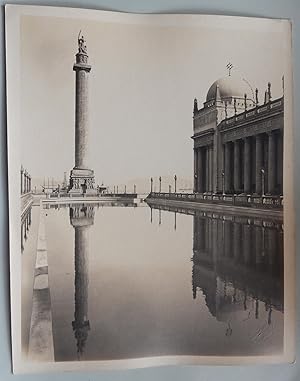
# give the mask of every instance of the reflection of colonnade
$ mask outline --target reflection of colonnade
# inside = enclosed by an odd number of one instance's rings
[[[75,337],[77,341],[77,352],[79,356],[83,353],[84,347],[88,336],[88,332],[90,328],[90,324],[88,318],[88,284],[89,280],[88,267],[89,228],[93,224],[94,218],[94,207],[89,205],[74,205],[70,207],[70,222],[75,231],[75,306],[74,321],[72,322],[72,326],[75,333]]]
[[[283,310],[283,229],[281,217],[271,219],[267,217],[263,219],[256,217],[237,216],[213,211],[205,211],[197,209],[180,207],[174,207],[167,205],[150,204],[150,221],[153,222],[153,209],[157,209],[158,224],[162,224],[162,211],[174,212],[174,230],[177,226],[177,213],[193,216],[193,254],[192,261],[193,265],[192,272],[193,298],[196,298],[198,289],[202,291],[210,313],[220,321],[228,321],[236,311],[249,310],[254,302],[255,313],[254,317],[259,318],[259,301],[263,302],[268,313],[268,323],[271,324],[272,309]]]
[[[31,214],[32,212],[32,208],[30,205],[30,207],[26,209],[26,211],[22,214],[21,221],[21,252],[23,252],[24,248],[24,241],[26,241],[28,236],[29,229],[31,225],[32,218]]]
[[[272,309],[283,310],[283,232],[281,224],[263,221],[258,219],[252,220],[240,217],[204,218],[200,216],[194,216],[193,261],[192,279],[193,287],[193,297],[196,298],[197,288],[201,289],[205,297],[207,305],[210,311],[218,320],[225,321],[227,316],[240,309],[247,310],[251,299],[255,304],[255,318],[259,316],[258,301],[264,302],[268,315],[268,321],[270,325]]]

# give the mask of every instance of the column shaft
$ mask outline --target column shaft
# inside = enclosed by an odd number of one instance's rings
[[[238,193],[240,191],[241,175],[241,170],[240,151],[240,143],[238,140],[234,142],[234,189],[235,193]]]
[[[268,193],[273,194],[275,193],[276,173],[276,155],[275,151],[276,147],[275,139],[275,135],[272,131],[268,136],[269,147],[268,152]]]
[[[198,192],[198,177],[197,179],[198,175],[198,152],[194,147],[194,192]]]
[[[197,180],[198,186],[197,188],[199,193],[203,193],[204,190],[203,185],[204,181],[203,164],[203,148],[199,148],[198,151],[197,158],[198,156],[198,167]]]
[[[250,138],[245,138],[244,141],[244,191],[247,195],[248,194],[251,192],[251,151]]]
[[[210,191],[213,192],[213,182],[214,170],[214,166],[213,162],[214,164],[213,155],[213,145],[211,145],[210,148]]]
[[[277,169],[278,170],[277,175],[279,187],[279,194],[283,194],[283,136],[281,130],[280,133],[278,135],[277,154],[277,158],[278,162]]]
[[[76,168],[87,168],[86,160],[87,148],[88,126],[88,73],[84,70],[76,70],[76,90],[75,123],[75,164]]]
[[[209,171],[209,164],[210,166],[209,159],[209,147],[207,146],[205,150],[206,159],[205,160],[205,192],[208,192],[209,190],[209,184],[210,180]]]
[[[230,148],[231,150],[230,143],[226,143],[225,146],[225,161],[224,165],[225,173],[225,192],[231,192],[231,155]]]
[[[257,194],[261,194],[262,192],[262,175],[261,170],[263,166],[263,155],[262,148],[263,146],[262,135],[257,135],[256,138],[256,192]]]

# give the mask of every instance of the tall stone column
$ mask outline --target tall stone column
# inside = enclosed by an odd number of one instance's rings
[[[214,159],[213,155],[214,151],[213,149],[213,145],[212,144],[209,148],[210,165],[210,191],[213,192],[214,188],[214,182],[213,178],[214,174]]]
[[[198,160],[198,153],[197,149],[194,148],[194,192],[197,193],[198,191]]]
[[[90,323],[88,317],[88,294],[89,272],[88,268],[89,246],[89,228],[93,223],[94,215],[94,211],[93,207],[85,205],[85,206],[79,205],[81,206],[74,206],[70,207],[70,222],[75,231],[75,304],[74,321],[71,323],[75,334],[78,357],[83,354],[84,349],[90,328]]]
[[[245,138],[244,141],[244,170],[243,168],[244,174],[244,191],[247,195],[248,194],[251,192],[251,147],[250,138]]]
[[[199,148],[198,151],[198,171],[197,175],[198,187],[198,191],[199,193],[203,193],[204,189],[203,185],[204,181],[203,160],[203,148]]]
[[[209,159],[209,147],[208,145],[205,149],[205,186],[204,191],[207,192],[209,191],[209,181],[210,183],[209,168],[210,164]]]
[[[89,169],[87,164],[88,142],[88,78],[91,67],[88,63],[87,47],[83,36],[79,36],[78,41],[78,51],[76,55],[76,61],[72,69],[76,72],[75,87],[75,165],[70,175],[70,181],[69,192],[78,195],[85,194],[95,195],[97,192],[94,186],[94,174],[93,170]]]
[[[261,170],[263,166],[263,154],[262,150],[263,146],[262,135],[257,135],[256,138],[256,184],[256,192],[257,194],[261,194],[262,192],[262,175]]]
[[[276,151],[275,134],[272,132],[268,134],[268,148],[269,146],[268,153],[268,193],[270,194],[274,194],[275,192],[276,172],[276,154],[275,149]]]
[[[279,194],[283,194],[283,136],[281,131],[280,131],[277,138],[277,175],[279,187]]]
[[[231,151],[230,143],[226,143],[225,146],[225,161],[224,165],[225,173],[225,192],[230,193],[231,191],[231,154],[230,149]]]
[[[240,151],[240,143],[237,139],[234,143],[234,189],[235,193],[238,193],[240,191],[241,175],[241,170]]]

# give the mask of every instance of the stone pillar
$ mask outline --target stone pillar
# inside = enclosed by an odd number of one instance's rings
[[[283,136],[281,130],[278,135],[277,146],[277,176],[279,187],[279,194],[283,194]]]
[[[198,171],[198,152],[194,147],[194,191],[195,193],[198,192]],[[160,187],[160,191],[161,193],[161,189]]]
[[[214,172],[214,159],[213,155],[214,151],[213,149],[213,145],[212,144],[209,148],[210,158],[210,191],[213,192],[214,188],[213,180]]]
[[[208,145],[205,149],[205,186],[204,191],[207,192],[209,191],[209,181],[210,183],[209,168],[210,165],[209,160],[209,149]]]
[[[226,193],[230,193],[231,191],[231,155],[230,148],[231,150],[230,143],[226,143],[225,146],[225,161],[224,165],[225,179],[225,191]]]
[[[276,150],[275,136],[274,132],[270,132],[268,135],[268,148],[269,146],[268,153],[268,192],[269,194],[273,194],[275,193],[276,173],[276,154],[275,150]]]
[[[263,152],[262,150],[263,146],[262,135],[257,135],[256,138],[256,192],[257,194],[261,194],[262,192],[262,175],[261,170],[263,166]]]
[[[244,191],[247,195],[248,194],[251,192],[251,143],[250,138],[245,138],[244,141]]]
[[[198,191],[199,193],[203,193],[204,189],[203,185],[204,183],[204,179],[203,162],[203,148],[199,148],[198,151],[197,158],[198,156],[198,174],[197,172]]]
[[[69,193],[74,193],[79,195],[84,193],[92,195],[96,195],[97,191],[94,187],[94,172],[90,169],[88,169],[87,163],[88,141],[88,77],[91,67],[88,63],[88,59],[87,50],[83,36],[78,39],[78,51],[76,55],[76,61],[72,69],[76,72],[75,87],[75,166],[71,172],[70,177]]]
[[[76,63],[73,68],[76,73],[76,83],[75,90],[76,88],[75,103],[75,168],[85,169],[87,168],[86,157],[87,159],[88,119],[88,74],[92,68],[88,65],[82,65],[81,58],[86,56],[78,53],[76,56]]]
[[[241,175],[241,170],[240,151],[240,143],[237,139],[235,142],[234,140],[234,189],[235,193],[238,193],[240,191]]]

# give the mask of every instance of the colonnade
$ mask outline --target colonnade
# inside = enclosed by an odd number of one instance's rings
[[[223,150],[224,155],[223,158],[224,166],[222,190],[226,193],[239,193],[263,195],[267,194],[274,195],[281,195],[283,190],[283,136],[280,130],[278,130],[228,142],[224,143]]]
[[[31,192],[31,181],[32,179],[28,172],[21,165],[20,174],[20,182],[21,194],[25,194]]]
[[[194,164],[195,172],[194,191],[197,193],[204,193],[208,192],[231,194],[282,195],[283,189],[283,135],[281,130],[275,130],[268,133],[262,133],[255,135],[228,141],[220,145],[219,152],[216,152],[218,157],[215,161],[215,148],[213,144],[200,147],[194,149]]]

